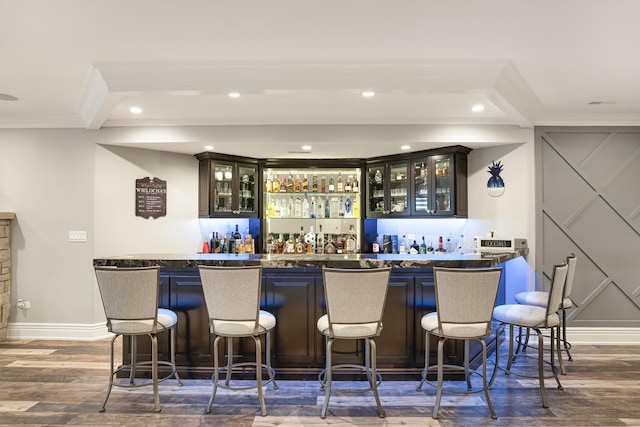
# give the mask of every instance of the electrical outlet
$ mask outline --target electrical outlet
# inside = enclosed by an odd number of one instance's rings
[[[18,299],[17,306],[17,308],[22,309],[29,309],[31,308],[30,301],[26,301],[22,299]]]
[[[87,232],[85,231],[69,231],[69,242],[87,242]]]

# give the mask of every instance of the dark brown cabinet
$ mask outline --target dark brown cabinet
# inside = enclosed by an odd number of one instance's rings
[[[256,159],[248,159],[211,153],[201,153],[195,156],[199,159],[199,217],[240,217],[257,218],[259,214],[258,196],[260,192],[259,184],[258,165]]]
[[[368,163],[366,168],[367,200],[367,218],[399,217],[406,216],[410,214],[409,197],[410,182],[409,179],[409,161],[400,161],[392,162],[383,161]]]
[[[461,146],[445,148],[368,160],[366,169],[367,195],[367,218],[446,216],[466,217],[468,213],[467,198],[467,154],[472,150]]]

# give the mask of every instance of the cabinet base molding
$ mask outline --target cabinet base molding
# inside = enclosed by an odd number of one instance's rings
[[[8,324],[8,339],[15,340],[35,340],[33,339],[52,340],[89,341],[103,339],[112,336],[108,331],[104,322],[89,324],[67,323],[36,323],[17,322]]]

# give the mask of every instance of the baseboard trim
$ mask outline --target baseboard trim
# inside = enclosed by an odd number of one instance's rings
[[[101,339],[111,336],[106,327],[105,322],[93,324],[76,324],[66,323],[62,324],[44,323],[8,323],[7,339],[19,340],[37,339],[48,340],[66,340],[89,341]]]
[[[609,327],[567,327],[567,339],[573,345],[640,345],[640,328],[634,327],[621,327],[617,328]]]

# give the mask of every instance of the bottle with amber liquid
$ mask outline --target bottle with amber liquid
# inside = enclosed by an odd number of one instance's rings
[[[329,181],[328,192],[331,193],[335,192],[335,185],[333,176],[330,176]]]
[[[306,174],[305,173],[302,182],[302,192],[306,192],[305,193],[309,191],[309,182]]]
[[[289,193],[293,193],[294,191],[294,180],[292,175],[290,173],[287,179],[286,190]]]
[[[316,174],[314,172],[314,175],[312,177],[312,192],[316,193],[317,191],[318,193],[318,178]]]
[[[272,180],[272,186],[271,184],[272,189],[272,193],[273,191],[275,193],[280,192],[280,182],[277,176]]]
[[[357,247],[357,240],[354,232],[354,228],[353,225],[350,225],[349,233],[346,240],[346,253],[351,254],[355,254],[358,252]]]
[[[297,174],[294,183],[294,192],[298,193],[302,192],[302,185],[299,174],[298,176]]]
[[[300,233],[298,237],[298,239],[295,245],[295,253],[298,254],[303,254],[306,252],[306,248],[304,234],[304,230],[302,226],[300,229]]]
[[[327,191],[326,184],[326,180],[325,176],[322,176],[320,183],[320,192],[322,193],[326,193]]]
[[[341,193],[344,192],[344,188],[341,172],[338,173],[337,186],[337,192]]]
[[[333,239],[333,235],[329,235],[327,242],[325,246],[324,253],[327,254],[334,254],[336,253],[336,249],[334,244],[332,243]]]

